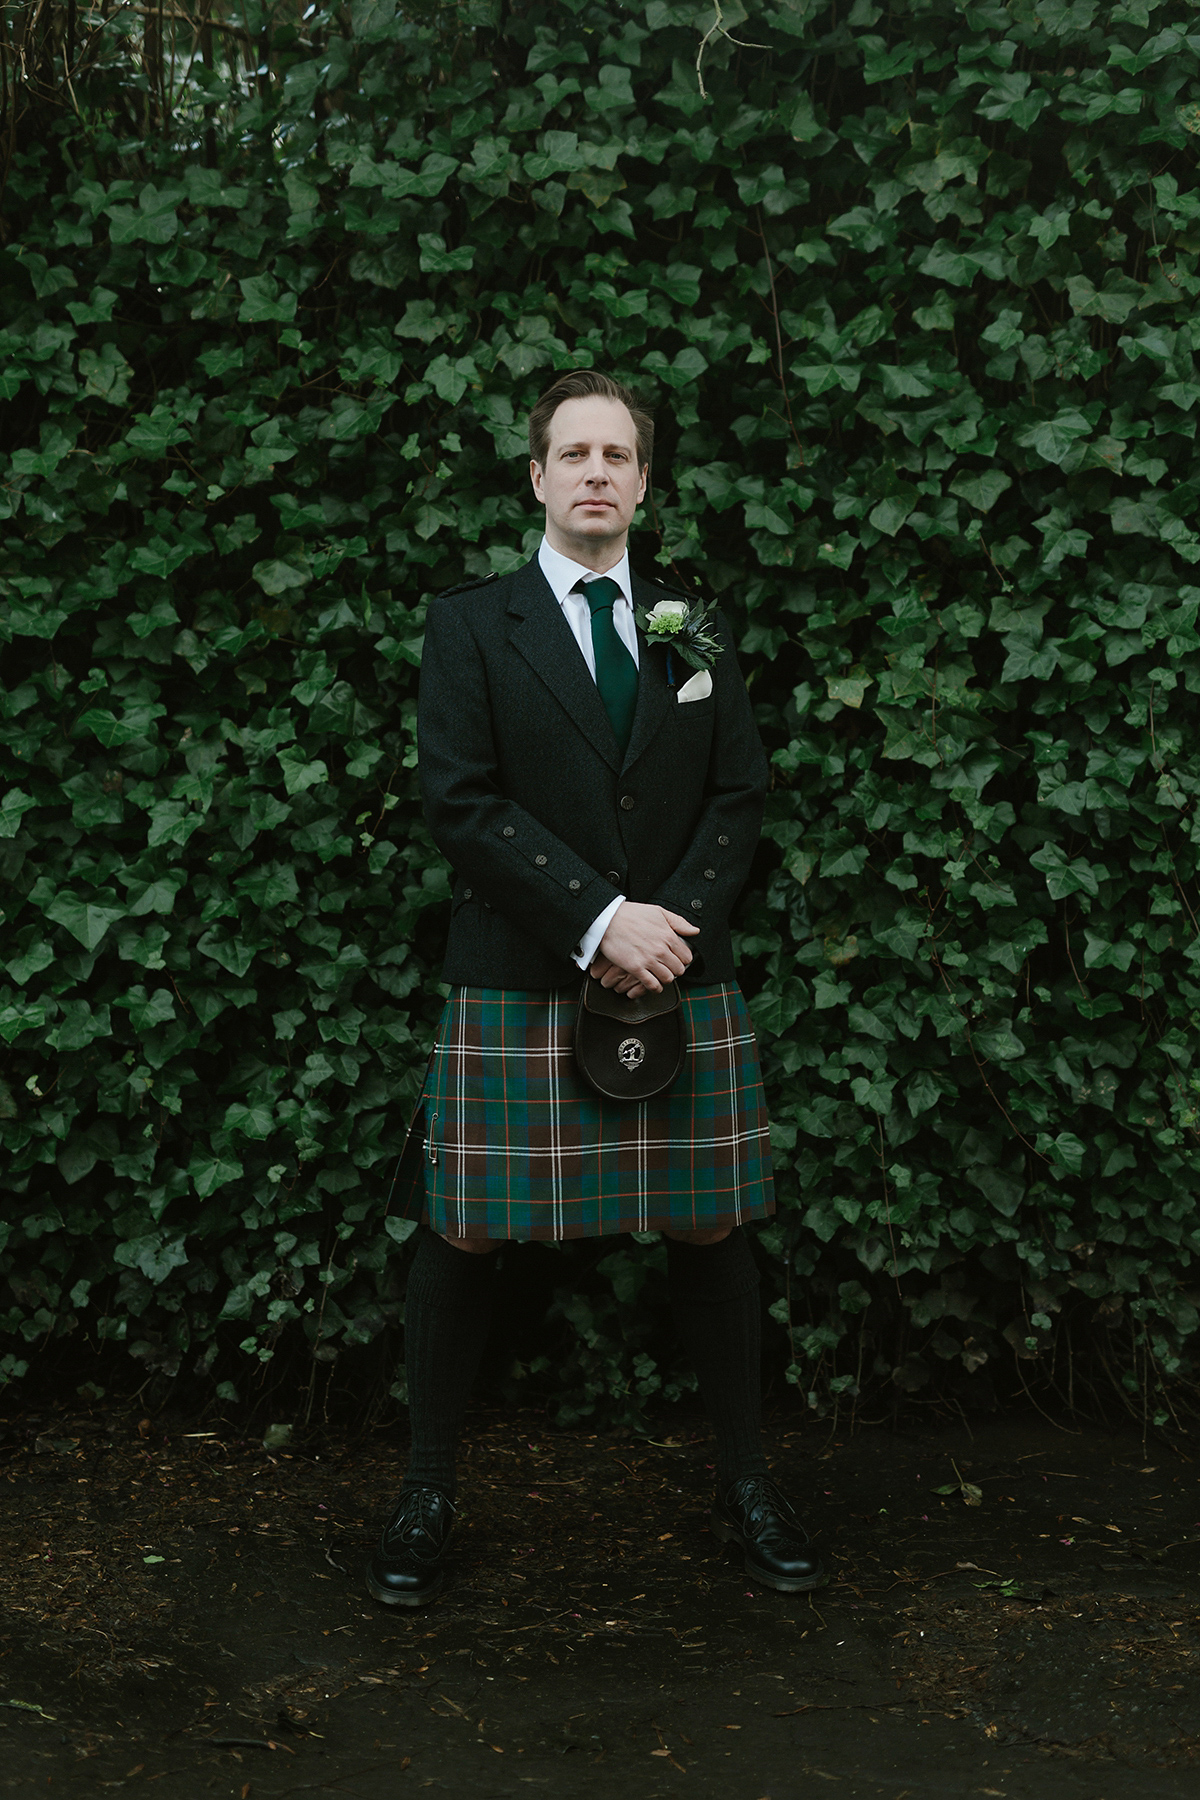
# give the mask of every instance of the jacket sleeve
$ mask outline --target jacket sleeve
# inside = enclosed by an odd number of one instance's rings
[[[703,805],[686,852],[652,897],[654,901],[701,927],[699,936],[688,939],[695,961],[692,975],[702,974],[706,936],[726,927],[730,913],[747,878],[761,832],[769,768],[737,659],[730,629],[723,615],[716,615],[723,652],[713,665],[714,722]]]
[[[618,896],[618,890],[534,817],[500,790],[485,658],[461,603],[448,595],[433,601],[427,617],[418,703],[419,776],[426,818],[434,840],[454,869],[481,897],[556,955],[568,959],[595,918]]]

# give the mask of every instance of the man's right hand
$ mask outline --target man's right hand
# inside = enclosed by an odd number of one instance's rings
[[[660,906],[626,901],[619,907],[608,926],[590,970],[606,986],[635,998],[646,990],[660,992],[666,984],[683,974],[693,959],[685,937],[698,934],[700,927]]]

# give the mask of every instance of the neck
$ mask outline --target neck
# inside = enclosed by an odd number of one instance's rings
[[[625,553],[628,533],[624,532],[615,538],[576,537],[563,534],[548,524],[546,531],[547,541],[551,548],[597,574],[605,574],[620,562]]]

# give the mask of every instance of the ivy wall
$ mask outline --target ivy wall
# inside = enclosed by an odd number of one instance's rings
[[[100,11],[80,7],[77,43],[45,25],[41,83],[13,127],[0,272],[0,902],[2,906],[0,1368],[12,1378],[68,1349],[121,1342],[150,1369],[239,1386],[273,1353],[325,1362],[373,1340],[398,1354],[406,1226],[384,1214],[394,1158],[436,1023],[448,880],[418,812],[413,725],[425,603],[444,586],[520,563],[538,540],[521,420],[556,370],[595,364],[637,384],[657,401],[662,444],[633,555],[717,598],[733,620],[774,771],[765,841],[740,916],[739,951],[765,1058],[782,1210],[759,1235],[780,1364],[815,1407],[885,1382],[977,1399],[1017,1378],[1080,1404],[1100,1383],[1165,1419],[1198,1324],[1200,608],[1195,310],[1200,284],[1200,10],[1193,0],[839,0],[423,3],[346,5],[242,5],[165,43],[92,30]],[[598,1409],[626,1417],[679,1379],[661,1322],[662,1246],[625,1242],[549,1256],[555,1324],[532,1371],[567,1419]]]

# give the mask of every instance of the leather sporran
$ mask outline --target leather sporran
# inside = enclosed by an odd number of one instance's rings
[[[681,1072],[687,1048],[679,984],[672,981],[660,993],[646,992],[635,1000],[619,994],[589,975],[584,981],[576,1017],[573,1044],[578,1069],[584,1081],[603,1097],[617,1100],[644,1101],[670,1089]]]

